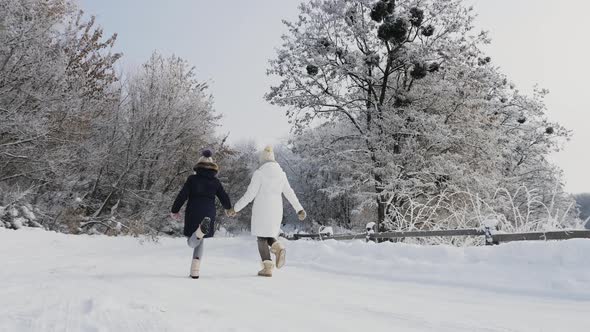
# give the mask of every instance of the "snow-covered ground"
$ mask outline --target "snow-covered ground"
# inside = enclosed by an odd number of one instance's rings
[[[255,241],[249,237],[211,239],[207,241],[201,280],[192,280],[187,277],[191,253],[183,239],[163,239],[158,243],[139,243],[138,239],[95,236],[71,236],[31,229],[15,231],[0,229],[0,331],[353,331],[587,331],[590,324],[590,240],[574,240],[559,242],[512,243],[494,247],[460,248],[442,246],[426,247],[398,244],[367,244],[360,241],[350,242],[288,242],[287,266],[268,279],[254,276],[259,267]]]

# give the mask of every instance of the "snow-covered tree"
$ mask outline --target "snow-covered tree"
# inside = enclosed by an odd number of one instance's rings
[[[192,173],[192,169],[202,149],[213,145],[215,140],[214,134],[219,116],[214,113],[207,85],[197,80],[193,68],[184,60],[175,56],[166,58],[155,52],[148,61],[135,73],[131,74],[125,87],[125,96],[120,112],[116,114],[113,145],[108,148],[107,159],[97,173],[92,193],[88,198],[90,201],[99,199],[100,204],[91,207],[92,217],[99,217],[116,205],[126,215],[135,214],[155,229],[171,232],[167,213],[169,206],[181,183]]]
[[[214,113],[206,84],[197,80],[194,69],[185,61],[175,56],[167,58],[154,54],[139,71],[133,72],[122,82],[114,67],[121,55],[112,51],[117,36],[104,37],[103,29],[96,25],[94,17],[86,17],[72,0],[0,0],[0,205],[3,211],[2,219],[16,227],[13,221],[30,214],[18,212],[32,204],[37,218],[27,220],[26,225],[40,225],[52,229],[71,232],[107,232],[112,235],[121,232],[176,231],[167,216],[170,203],[179,186],[190,172],[202,148],[223,144],[223,140],[213,136],[219,116]]]
[[[474,33],[472,10],[458,0],[325,0],[315,0],[300,6],[301,12],[296,22],[285,22],[288,29],[276,58],[270,62],[269,74],[280,77],[280,83],[266,95],[272,104],[286,107],[297,134],[293,139],[294,150],[303,157],[316,160],[318,176],[325,180],[324,190],[334,196],[356,194],[356,211],[361,213],[371,207],[381,229],[439,228],[441,220],[453,214],[460,202],[475,201],[491,207],[481,213],[502,214],[512,226],[523,213],[537,214],[535,220],[556,220],[554,213],[567,214],[572,201],[563,191],[558,171],[545,159],[548,153],[559,148],[560,142],[570,134],[564,128],[547,120],[542,98],[546,91],[540,91],[532,97],[522,95],[481,50],[481,46],[489,42],[485,32]],[[473,212],[462,225],[476,225],[482,218]],[[416,218],[416,204],[428,209]],[[518,191],[523,186],[529,189]]]
[[[252,175],[259,165],[258,152],[255,142],[251,141],[244,141],[228,147],[217,153],[220,170],[218,175],[223,184],[225,189],[234,204],[245,192],[251,180]],[[233,233],[238,233],[250,230],[250,219],[252,206],[250,204],[234,218],[226,218],[221,209],[218,220],[225,228]]]
[[[104,39],[102,29],[96,26],[93,17],[87,20],[71,1],[52,0],[48,1],[30,0],[25,1],[1,0],[0,8],[0,185],[7,196],[18,196],[20,200],[32,200],[35,204],[44,202],[51,211],[45,211],[56,216],[63,207],[74,201],[73,196],[86,180],[97,160],[92,152],[97,148],[95,139],[104,114],[113,112],[119,99],[114,64],[121,55],[110,51],[117,36]],[[26,192],[25,196],[10,193]],[[14,200],[7,200],[11,204],[15,204]]]

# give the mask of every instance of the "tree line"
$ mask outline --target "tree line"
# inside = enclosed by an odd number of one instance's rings
[[[485,32],[475,31],[473,10],[459,0],[313,0],[301,5],[298,19],[290,23],[274,58],[270,60],[268,74],[279,78],[266,95],[268,102],[284,108],[295,129],[287,141],[277,148],[277,154],[315,224],[334,225],[347,229],[363,229],[366,223],[376,221],[380,230],[446,229],[478,226],[493,218],[506,230],[533,230],[579,226],[574,198],[564,191],[561,171],[546,159],[571,135],[568,130],[546,118],[545,90],[538,90],[531,96],[523,94],[481,49],[491,41]],[[70,0],[0,0],[0,208],[1,226],[34,225],[65,232],[153,234],[179,234],[179,226],[167,218],[170,201],[189,173],[202,148],[212,148],[222,166],[220,176],[233,198],[242,194],[257,163],[255,145],[249,141],[229,146],[217,130],[220,120],[206,82],[198,80],[193,66],[177,56],[165,57],[155,52],[141,67],[124,75],[116,70],[122,54],[112,51],[118,35],[105,36],[102,28]],[[222,224],[237,231],[249,227],[245,212],[237,222],[221,218]]]

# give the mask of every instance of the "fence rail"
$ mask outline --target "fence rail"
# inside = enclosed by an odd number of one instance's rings
[[[584,238],[590,238],[590,230],[565,230],[563,231],[533,232],[527,233],[503,234],[492,234],[492,237],[499,242],[525,241],[538,240],[562,240]]]
[[[466,236],[484,236],[487,244],[496,244],[516,241],[561,240],[585,238],[590,238],[590,230],[570,230],[539,232],[513,233],[498,233],[488,228],[484,229],[468,229],[448,230],[426,231],[408,231],[373,233],[341,234],[330,235],[328,234],[296,234],[289,238],[292,240],[297,240],[305,238],[312,239],[323,239],[346,240],[363,239],[375,241],[384,240],[406,238],[439,237]]]
[[[367,233],[360,233],[356,234],[339,234],[335,235],[321,234],[294,234],[291,239],[296,240],[304,238],[315,239],[326,239],[343,240],[366,239],[367,237]]]
[[[372,236],[373,238],[386,239],[396,238],[415,237],[434,237],[457,236],[485,236],[485,230],[473,229],[459,229],[457,230],[448,230],[426,231],[410,231],[388,232],[379,233]]]

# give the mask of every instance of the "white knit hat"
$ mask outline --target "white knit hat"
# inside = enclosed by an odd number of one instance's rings
[[[275,161],[275,157],[272,146],[268,145],[261,151],[259,157],[260,163],[269,162],[273,162]]]

